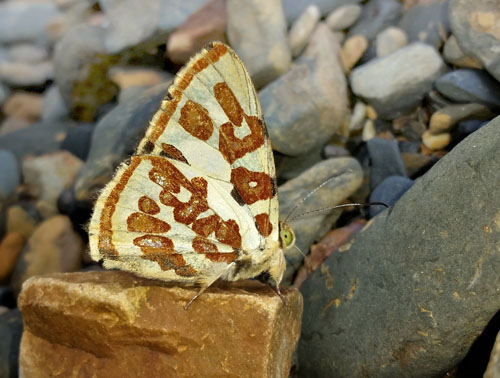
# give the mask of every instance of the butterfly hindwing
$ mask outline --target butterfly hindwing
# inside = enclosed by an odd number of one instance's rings
[[[258,253],[268,238],[278,242],[278,206],[273,156],[257,96],[246,69],[233,51],[223,43],[213,43],[211,47],[198,54],[181,70],[153,119],[134,156],[119,168],[114,178],[105,188],[97,201],[89,229],[92,259],[103,259],[105,266],[129,270],[139,275],[166,280],[192,283],[205,281],[220,274],[243,254]]]

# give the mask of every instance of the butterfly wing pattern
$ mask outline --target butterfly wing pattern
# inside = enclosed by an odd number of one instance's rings
[[[285,266],[280,229],[275,168],[271,146],[255,89],[243,64],[232,49],[222,43],[214,42],[195,56],[178,74],[133,156],[119,167],[113,179],[102,191],[96,203],[89,227],[91,258],[96,261],[102,260],[104,267],[122,269],[144,277],[207,287],[218,278],[230,281],[253,277],[267,270],[279,288]]]

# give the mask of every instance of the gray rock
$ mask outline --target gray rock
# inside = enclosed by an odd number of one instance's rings
[[[9,150],[14,153],[20,162],[27,155],[35,156],[58,150],[67,133],[68,128],[76,124],[71,121],[50,121],[37,123],[23,129],[0,136],[0,148]]]
[[[21,314],[16,308],[0,315],[0,377],[17,377],[19,366],[19,353],[21,340],[23,329],[23,322]]]
[[[387,178],[391,176],[406,176],[405,168],[399,149],[398,144],[394,141],[381,138],[372,138],[367,141],[367,147],[370,159],[370,184],[372,189],[376,187]]]
[[[5,61],[0,63],[0,80],[12,86],[40,86],[44,84],[49,80],[53,79],[54,75],[54,67],[52,61],[45,61],[37,63],[28,63]]]
[[[500,48],[500,35],[497,28],[500,21],[500,12],[498,12],[499,2],[495,0],[451,0],[449,8],[449,20],[451,29],[457,40],[459,45],[467,55],[471,55],[479,59],[487,70],[500,82],[500,55],[498,52]]]
[[[134,98],[119,104],[102,118],[96,125],[93,133],[91,145],[87,161],[76,180],[75,187],[77,201],[90,202],[96,195],[97,191],[110,181],[116,168],[128,155],[132,154],[139,141],[144,135],[146,129],[153,115],[158,109],[169,83],[163,83],[149,89]]]
[[[304,308],[303,327],[298,352],[301,375],[311,377],[409,377],[428,378],[442,376],[463,359],[471,345],[500,307],[498,291],[500,284],[500,254],[495,252],[500,240],[500,228],[497,223],[500,197],[496,195],[500,178],[498,146],[500,142],[500,118],[499,116],[458,145],[417,181],[392,208],[378,215],[371,225],[356,235],[349,249],[326,260],[321,269],[314,272],[303,286]]]
[[[88,153],[90,149],[92,135],[94,130],[94,124],[82,124],[75,127],[69,128],[65,138],[61,145],[61,150],[65,150],[71,152],[75,156],[84,161],[87,159]]]
[[[1,82],[0,83],[0,106],[3,106],[4,102],[6,101],[10,94],[10,91],[8,87]]]
[[[1,163],[0,176],[0,198],[5,199],[12,195],[14,191],[20,183],[21,177],[19,165],[17,159],[14,154],[10,151],[5,149],[0,149],[0,159]]]
[[[179,0],[160,1],[160,17],[158,21],[158,29],[165,33],[170,33],[176,29],[187,20],[189,16],[206,4],[208,0],[189,0],[191,1]]]
[[[110,24],[109,28],[106,30],[105,41],[107,52],[112,53],[116,53],[128,48],[143,44],[157,45],[162,43],[166,43],[168,34],[175,30],[178,27],[194,12],[207,2],[207,0],[195,0],[191,1],[173,0],[166,1],[156,0],[149,0],[147,6],[139,2],[132,0],[100,0],[99,3],[109,20]]]
[[[291,156],[280,154],[275,154],[275,162],[277,178],[279,183],[285,182],[298,176],[305,171],[310,168],[324,159],[322,155],[322,151],[319,149],[314,149],[309,153],[304,155],[296,156]]]
[[[298,57],[307,44],[313,32],[319,21],[321,15],[318,7],[314,5],[310,5],[304,12],[292,25],[288,34],[288,41],[293,57]]]
[[[282,153],[293,156],[302,155],[324,144],[338,129],[347,115],[347,87],[339,56],[340,46],[329,28],[324,24],[319,24],[315,31],[307,48],[291,70],[267,86],[259,92],[259,97],[274,149]]]
[[[29,157],[24,160],[22,164],[22,169],[25,187],[26,192],[36,199],[36,206],[38,211],[44,218],[48,218],[58,213],[57,208],[57,200],[61,192],[65,189],[71,187],[75,179],[83,164],[82,161],[67,151],[57,151],[57,152],[36,157]]]
[[[402,13],[402,4],[396,0],[372,0],[364,6],[360,16],[356,24],[349,30],[348,37],[358,34],[362,35],[370,41],[374,39],[379,32],[387,28],[387,27],[396,25],[400,18]]]
[[[361,0],[282,0],[283,8],[287,22],[290,24],[298,18],[306,8],[310,5],[316,5],[320,10],[322,17],[327,15],[336,9],[344,5],[357,4],[361,2]]]
[[[297,177],[285,183],[278,188],[280,207],[280,218],[287,221],[294,231],[296,238],[296,245],[305,255],[314,240],[322,234],[327,232],[340,214],[340,210],[316,212],[311,214],[303,214],[309,211],[328,208],[342,202],[358,189],[362,182],[363,173],[361,167],[355,158],[343,157],[326,160],[318,163]],[[289,283],[294,274],[304,257],[296,247],[286,251],[287,267],[283,282]],[[318,188],[323,182],[332,179],[322,186]],[[313,190],[314,193],[308,196]],[[301,202],[307,196],[306,200]]]
[[[38,2],[16,1],[14,2],[2,2],[0,5],[0,43],[37,42],[48,43],[50,39],[47,28],[50,22],[56,18],[61,14],[54,2]]]
[[[8,60],[12,62],[34,63],[38,63],[48,59],[49,57],[49,53],[47,48],[40,45],[27,43],[21,43],[10,46],[8,50]]]
[[[454,35],[450,35],[445,44],[443,50],[443,56],[446,62],[455,66],[465,68],[475,68],[480,69],[484,68],[481,62],[476,57],[465,54],[459,45],[457,40]]]
[[[402,29],[395,27],[389,27],[381,32],[377,35],[375,43],[376,47],[376,53],[377,57],[383,57],[391,54],[401,48],[407,45],[408,41],[407,35]]]
[[[394,205],[405,192],[413,185],[414,181],[405,176],[389,176],[383,180],[380,184],[376,186],[370,195],[370,202],[381,202],[390,206]],[[385,210],[385,206],[370,206],[369,213],[372,218],[384,210]]]
[[[418,42],[398,50],[392,54],[369,62],[354,69],[350,77],[351,87],[354,93],[363,98],[376,109],[379,116],[383,118],[391,119],[401,115],[410,110],[419,103],[427,92],[431,89],[434,81],[447,69],[438,52],[432,46]]]
[[[449,33],[448,10],[449,1],[446,0],[428,4],[415,5],[406,11],[398,26],[406,31],[410,42],[420,41],[431,45],[438,49],[442,46]]]
[[[259,88],[280,76],[289,69],[291,61],[291,53],[287,39],[287,26],[280,0],[227,0],[227,36],[231,45],[244,63],[256,87]]]
[[[493,115],[489,108],[484,105],[475,103],[470,103],[466,104],[460,104],[450,105],[442,108],[433,113],[429,122],[429,131],[433,134],[437,134],[450,131],[456,124],[462,121],[470,119],[481,120],[489,119],[493,118]]]
[[[109,102],[118,92],[118,88],[107,76],[109,66],[115,62],[116,58],[106,54],[106,50],[104,42],[104,29],[87,25],[78,25],[67,32],[56,44],[54,58],[55,80],[64,101],[74,118],[87,122],[93,121],[100,106]]]
[[[329,14],[325,21],[330,28],[334,31],[341,31],[348,28],[354,24],[357,20],[361,13],[362,7],[356,4],[350,4],[338,8]]]
[[[43,121],[63,119],[69,117],[69,112],[66,104],[64,101],[57,85],[53,85],[44,92],[43,104],[42,109],[42,113],[41,117]]]
[[[459,69],[448,73],[439,78],[435,83],[435,88],[442,94],[453,101],[460,102],[478,102],[493,108],[500,108],[500,84],[484,70],[466,69]]]

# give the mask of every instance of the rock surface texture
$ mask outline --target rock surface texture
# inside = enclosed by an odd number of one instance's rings
[[[305,283],[302,290],[305,299],[303,328],[299,349],[299,366],[304,377],[441,377],[464,357],[471,345],[500,307],[498,291],[500,284],[500,219],[498,190],[500,157],[498,153],[500,117],[497,117],[458,145],[425,175],[421,177],[394,207],[381,213],[358,234],[348,250],[332,255]]]
[[[102,271],[84,273],[60,274],[31,278],[24,286],[19,302],[25,325],[21,346],[20,369],[23,377],[61,376],[68,377],[171,377],[175,376],[236,377],[288,377],[293,353],[299,336],[302,311],[302,298],[297,290],[284,290],[283,302],[269,286],[256,282],[244,281],[222,287],[212,287],[195,300],[187,311],[183,305],[197,293],[195,288],[168,287],[158,282],[138,278],[125,272]]]

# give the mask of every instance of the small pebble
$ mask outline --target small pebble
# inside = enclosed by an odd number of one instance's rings
[[[422,141],[425,146],[431,150],[440,150],[446,147],[451,141],[451,134],[446,132],[447,133],[443,133],[435,135],[430,133],[430,131],[426,131],[422,136]]]
[[[360,35],[355,35],[348,38],[344,43],[340,52],[341,59],[345,72],[349,72],[353,68],[363,55],[366,50],[368,46],[368,41],[364,36]]]
[[[348,28],[356,22],[360,15],[362,10],[361,6],[354,4],[342,6],[330,13],[326,19],[326,24],[330,27],[332,31],[340,31]]]
[[[383,57],[389,55],[399,49],[407,45],[408,41],[406,34],[402,29],[395,27],[389,27],[377,35],[375,43],[376,45],[376,53],[377,57]]]
[[[364,141],[368,141],[376,136],[376,131],[374,121],[370,119],[366,119],[366,120],[363,126],[362,136],[362,140]]]
[[[309,5],[303,13],[293,24],[289,32],[288,37],[288,42],[290,46],[292,52],[292,56],[295,57],[299,56],[307,44],[313,32],[319,21],[321,15],[318,7],[314,5]]]
[[[354,106],[349,122],[349,131],[352,132],[361,130],[363,128],[364,122],[366,115],[366,110],[367,106],[361,101],[357,101]]]
[[[489,108],[481,104],[473,103],[468,104],[458,104],[445,107],[432,114],[429,124],[429,132],[435,135],[450,131],[458,122],[471,118],[478,118],[491,119],[494,115],[489,109]]]

